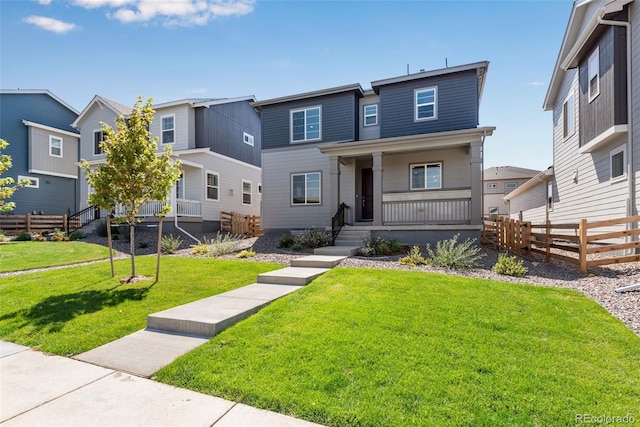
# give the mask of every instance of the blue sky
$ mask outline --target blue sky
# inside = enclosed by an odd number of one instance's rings
[[[491,62],[480,108],[480,125],[497,127],[496,133],[485,142],[485,167],[510,165],[542,170],[552,164],[552,113],[542,111],[542,105],[571,9],[571,0],[495,1],[402,1],[138,0],[0,0],[0,86],[4,89],[47,89],[81,111],[96,93],[129,106],[140,95],[160,102],[193,97],[231,97],[254,95],[260,100],[353,83],[369,88],[372,81],[406,74],[407,64],[412,72],[462,64],[486,60]]]

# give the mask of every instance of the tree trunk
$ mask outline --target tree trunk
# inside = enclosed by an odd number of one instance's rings
[[[115,277],[114,267],[113,254],[112,242],[111,229],[111,225],[110,221],[111,217],[111,213],[106,218],[107,231],[108,245],[109,251],[110,263],[112,278]]]
[[[159,216],[158,234],[157,241],[158,239],[157,246],[157,256],[156,271],[155,282],[158,282],[159,278],[160,261],[161,253],[161,239],[162,235],[163,215]]]
[[[130,245],[131,267],[131,279],[135,278],[136,274],[135,267],[135,222],[134,224],[130,224]]]

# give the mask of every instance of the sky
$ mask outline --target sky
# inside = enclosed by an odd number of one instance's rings
[[[506,165],[543,170],[552,164],[552,112],[541,109],[572,7],[572,0],[379,1],[225,0],[0,0],[0,88],[5,89],[47,89],[79,111],[97,94],[132,107],[138,95],[158,103],[187,98],[215,98],[253,95],[261,100],[356,83],[367,89],[373,81],[415,72],[484,61],[490,63],[480,107],[480,126],[496,126],[496,132],[484,142],[485,168]]]

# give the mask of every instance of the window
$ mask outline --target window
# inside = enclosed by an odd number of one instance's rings
[[[563,105],[562,111],[563,117],[563,137],[565,139],[574,134],[575,130],[575,106],[574,99],[573,95],[570,95]]]
[[[490,189],[495,189],[497,188],[497,184],[495,183],[489,183],[488,185],[487,183],[487,188]]]
[[[431,88],[419,89],[415,91],[415,121],[437,119],[437,90],[436,86]]]
[[[442,163],[428,163],[430,164],[410,165],[411,177],[411,190],[430,189],[438,189],[442,188]]]
[[[251,146],[254,146],[254,136],[245,132],[243,132],[243,142]]]
[[[260,182],[258,185],[258,194],[262,194],[262,185]]]
[[[179,199],[185,199],[185,193],[184,176],[182,172],[178,181],[176,181],[176,198]]]
[[[516,189],[518,186],[519,185],[515,182],[509,182],[505,183],[505,189],[510,190]]]
[[[593,101],[599,94],[599,71],[600,66],[599,47],[597,47],[594,51],[589,57],[587,65],[588,83],[589,90],[588,94],[588,98],[589,102]]]
[[[23,181],[21,180],[26,180],[30,182],[29,184],[25,185],[25,188],[39,188],[39,178],[18,175],[18,182]]]
[[[63,139],[58,137],[50,136],[49,137],[49,152],[50,156],[59,157],[63,157]]]
[[[301,142],[321,139],[321,106],[302,109],[291,110],[291,142]]]
[[[242,203],[245,205],[251,205],[252,203],[252,183],[249,181],[242,180]]]
[[[99,130],[95,131],[94,132],[94,155],[99,155],[103,154],[103,150],[100,144],[104,141],[104,136],[103,131]]]
[[[499,213],[499,207],[489,207],[489,216],[492,218],[497,218]]]
[[[207,200],[219,201],[219,174],[215,173],[207,172],[206,187],[206,196]]]
[[[378,104],[368,105],[364,106],[364,126],[372,126],[378,124]]]
[[[547,187],[547,207],[549,211],[554,209],[553,208],[553,182],[549,181]]]
[[[166,116],[162,116],[161,119],[162,130],[161,135],[161,139],[163,144],[174,143],[175,141],[175,115],[170,115]]]
[[[617,181],[626,178],[625,163],[626,148],[622,146],[615,149],[610,152],[611,178],[612,181]]]
[[[310,172],[312,173],[292,174],[291,177],[291,201],[292,205],[298,205],[321,204],[321,172]]]

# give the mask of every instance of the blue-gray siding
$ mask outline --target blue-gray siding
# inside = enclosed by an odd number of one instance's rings
[[[348,92],[339,94],[310,98],[298,101],[264,106],[262,110],[262,122],[263,148],[267,149],[284,147],[292,145],[290,141],[290,110],[300,108],[321,106],[321,141],[311,141],[315,143],[320,142],[324,143],[353,141],[357,139],[358,119],[358,104],[355,92]],[[305,143],[294,143],[300,145]]]
[[[478,78],[475,70],[463,72],[380,87],[380,138],[394,137],[473,128],[478,126]],[[415,89],[437,86],[437,119],[418,122],[414,121]]]
[[[209,148],[215,152],[259,167],[261,163],[261,150],[262,142],[260,116],[246,101],[216,105],[207,108],[197,108],[195,117],[196,135],[196,148]],[[254,147],[243,142],[243,135],[244,131],[254,137]]]

